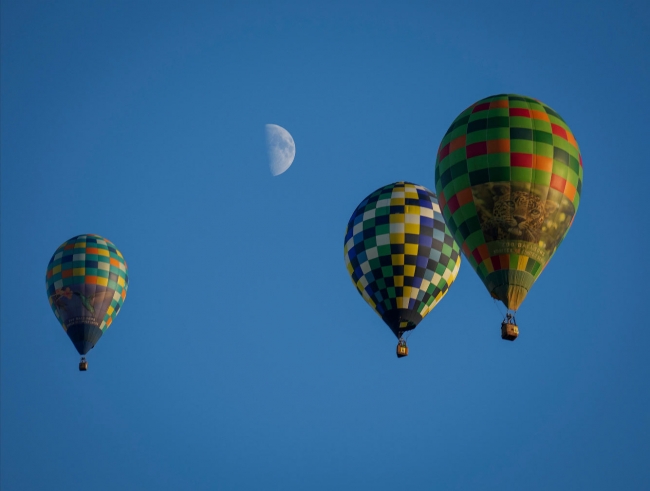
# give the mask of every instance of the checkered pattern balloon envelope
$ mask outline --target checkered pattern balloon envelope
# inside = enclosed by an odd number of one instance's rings
[[[480,100],[462,112],[450,126],[439,147],[435,171],[435,184],[444,218],[466,257],[493,297],[502,301],[508,309],[516,310],[566,235],[573,221],[579,205],[583,179],[583,165],[577,141],[566,123],[555,111],[538,100],[518,95],[502,94]]]
[[[456,277],[460,266],[460,251],[445,224],[435,195],[425,187],[407,182],[397,182],[378,189],[363,200],[350,218],[345,235],[344,252],[346,267],[356,288],[364,299],[384,321],[398,338],[406,331],[414,329],[442,298]]]
[[[48,265],[46,275],[46,286],[49,303],[55,315],[72,341],[79,354],[84,355],[93,347],[117,315],[125,299],[128,287],[128,276],[127,265],[122,255],[112,242],[97,235],[88,234],[74,237],[62,244],[53,255]]]

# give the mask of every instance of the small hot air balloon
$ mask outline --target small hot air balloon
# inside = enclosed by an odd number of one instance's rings
[[[97,235],[88,234],[74,237],[65,242],[56,250],[47,267],[46,280],[47,295],[51,308],[82,358],[79,364],[79,371],[86,371],[88,366],[85,356],[95,345],[117,315],[125,299],[128,287],[128,276],[127,265],[122,255],[112,242]]]
[[[559,114],[538,100],[519,95],[501,94],[480,100],[461,113],[450,126],[439,147],[435,171],[436,189],[445,220],[465,255],[493,298],[500,300],[509,309],[502,325],[502,339],[515,340],[518,334],[514,314],[566,235],[573,221],[579,205],[583,179],[582,157],[574,135]]]
[[[344,256],[347,269],[355,286],[364,299],[386,323],[398,339],[397,354],[399,358],[409,353],[403,335],[417,326],[420,322],[441,300],[456,277],[460,266],[460,250],[445,224],[435,195],[425,187],[407,182],[397,182],[378,189],[363,200],[352,214],[347,227],[344,244]]]

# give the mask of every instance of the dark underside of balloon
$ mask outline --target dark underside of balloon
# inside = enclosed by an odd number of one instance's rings
[[[534,277],[529,273],[524,271],[500,270],[489,274],[485,280],[486,286],[492,297],[502,301],[507,308],[516,312],[525,298],[534,281]]]
[[[392,309],[384,314],[382,318],[398,339],[402,336],[404,332],[414,329],[419,323],[423,317],[416,311],[405,309]]]
[[[85,355],[93,348],[102,335],[103,333],[98,327],[91,324],[80,323],[72,326],[68,327],[67,332],[68,335],[80,355]]]

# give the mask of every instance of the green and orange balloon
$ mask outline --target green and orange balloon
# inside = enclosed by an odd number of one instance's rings
[[[569,127],[559,114],[538,100],[519,95],[501,94],[482,99],[464,110],[450,126],[439,147],[435,171],[435,187],[445,221],[472,267],[480,277],[490,294],[511,310],[516,311],[568,232],[579,206],[583,181],[583,165],[578,143]]]

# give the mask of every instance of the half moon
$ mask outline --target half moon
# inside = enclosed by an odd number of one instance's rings
[[[290,133],[280,126],[273,124],[265,124],[266,133],[267,151],[269,162],[269,167],[273,176],[279,175],[285,172],[291,165],[295,157],[295,143]]]

